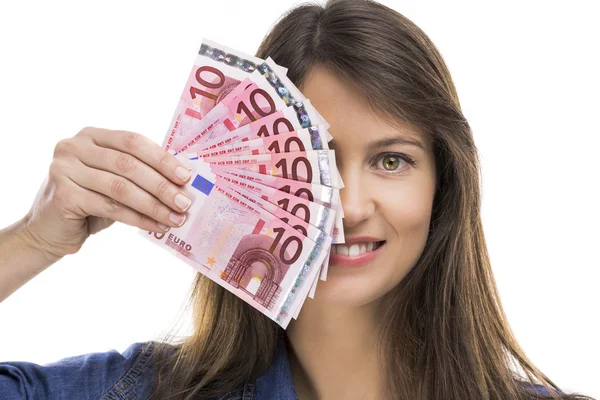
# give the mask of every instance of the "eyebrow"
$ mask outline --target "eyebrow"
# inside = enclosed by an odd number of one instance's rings
[[[412,145],[417,147],[425,151],[426,150],[422,143],[416,139],[412,139],[404,137],[397,136],[395,137],[385,138],[371,142],[367,145],[367,149],[373,150],[399,144],[400,145]],[[333,138],[328,144],[330,149],[334,149],[337,141]]]
[[[415,139],[403,137],[395,136],[397,137],[393,137],[377,140],[369,143],[367,147],[371,149],[376,149],[390,146],[398,144],[403,145],[412,145],[420,148],[425,151],[425,149],[421,142]]]

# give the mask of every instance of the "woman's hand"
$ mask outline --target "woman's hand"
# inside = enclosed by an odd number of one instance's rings
[[[61,141],[56,145],[48,176],[42,185],[26,218],[24,237],[34,246],[50,256],[59,257],[77,252],[88,236],[106,228],[116,221],[154,232],[164,232],[170,227],[181,226],[185,220],[185,211],[190,207],[190,201],[178,185],[186,183],[190,177],[190,169],[149,139],[137,133],[88,127],[83,129],[76,136]]]

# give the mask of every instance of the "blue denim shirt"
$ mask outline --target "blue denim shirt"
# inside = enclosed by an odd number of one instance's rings
[[[147,399],[151,392],[153,367],[150,362],[154,345],[146,348],[148,343],[133,343],[122,354],[114,350],[102,353],[93,353],[66,358],[50,364],[40,365],[29,362],[0,362],[0,400],[43,400],[48,399],[55,400],[120,400]],[[278,347],[275,360],[268,371],[254,382],[237,391],[229,393],[220,399],[224,400],[242,399],[247,400],[284,400],[297,399],[289,366],[285,345],[282,340]]]
[[[152,366],[150,362],[153,345],[146,350],[147,343],[133,343],[121,354],[115,350],[102,353],[94,353],[66,358],[56,362],[44,365],[27,362],[8,362],[0,363],[0,400],[48,400],[122,400],[145,399],[149,397],[151,389]],[[254,382],[237,391],[229,393],[220,399],[225,400],[297,400],[284,342],[280,341],[274,362],[268,371]],[[537,385],[534,390],[540,393],[548,394],[542,386]]]

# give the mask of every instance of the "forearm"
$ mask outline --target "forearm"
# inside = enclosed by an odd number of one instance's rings
[[[29,236],[25,228],[26,222],[25,218],[4,229],[0,230],[0,302],[1,302],[34,277],[58,260],[60,258],[46,253],[38,249],[35,245],[33,239]]]

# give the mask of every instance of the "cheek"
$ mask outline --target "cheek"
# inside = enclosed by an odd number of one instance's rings
[[[430,224],[433,193],[428,187],[411,184],[397,184],[395,191],[388,190],[389,195],[379,203],[382,216],[386,221],[386,236],[389,244],[384,268],[386,272],[382,273],[387,279],[385,292],[397,285],[414,266],[420,257],[426,243]]]
[[[384,192],[388,195],[379,198],[379,207],[389,229],[394,232],[388,232],[390,239],[408,240],[423,233],[428,232],[431,215],[432,201],[433,195],[429,189],[418,185],[408,185],[399,185],[393,190],[390,188]]]

